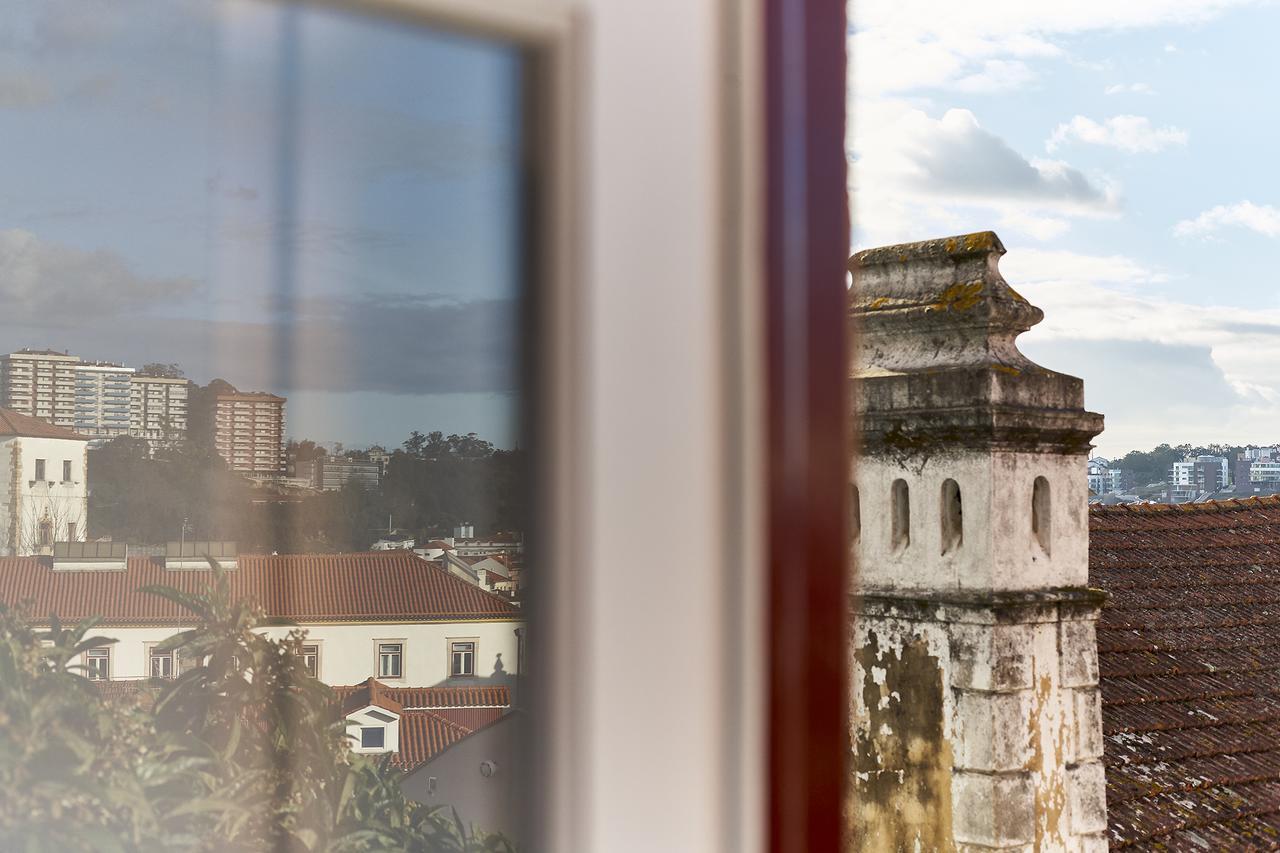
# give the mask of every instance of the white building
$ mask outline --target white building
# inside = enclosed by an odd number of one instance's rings
[[[521,611],[504,598],[479,589],[404,550],[376,553],[281,555],[245,555],[224,559],[233,598],[256,601],[275,625],[261,629],[264,634],[282,638],[296,627],[308,632],[304,653],[314,674],[330,685],[355,685],[374,677],[386,685],[409,687],[500,681],[519,673],[522,648],[517,630],[523,626]],[[94,615],[103,619],[93,632],[117,642],[89,652],[83,662],[94,680],[134,680],[150,677],[175,678],[182,662],[156,646],[191,625],[191,615],[166,600],[140,590],[147,585],[172,586],[192,593],[204,590],[214,579],[201,558],[175,560],[96,553],[66,561],[16,557],[0,559],[0,603],[11,604],[30,599],[33,615],[57,614],[66,625]]]
[[[81,541],[85,540],[87,517],[87,439],[68,429],[6,409],[0,409],[0,556],[43,554],[51,553],[54,541]]]
[[[75,366],[75,404],[74,427],[77,432],[91,439],[107,439],[131,434],[131,381],[135,369],[107,362],[81,362]]]
[[[75,427],[76,391],[76,371],[81,362],[80,357],[50,350],[34,350],[24,349],[0,357],[0,405],[23,415],[40,418],[52,424],[69,428]]]
[[[190,381],[186,379],[135,374],[131,377],[129,402],[130,414],[130,435],[146,439],[153,445],[172,445],[186,438],[188,429]]]

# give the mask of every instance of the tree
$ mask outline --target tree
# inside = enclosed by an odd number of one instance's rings
[[[139,375],[151,377],[166,378],[184,378],[185,374],[179,364],[175,363],[160,363],[157,362],[144,364],[137,372]]]

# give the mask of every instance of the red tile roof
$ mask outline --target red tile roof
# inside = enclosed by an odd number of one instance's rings
[[[472,733],[472,729],[447,719],[436,711],[406,711],[400,718],[398,752],[392,754],[391,765],[407,771],[421,765],[453,744]]]
[[[497,720],[511,708],[510,692],[507,686],[419,687],[389,687],[378,682],[380,698],[397,703],[406,714],[428,709],[442,718],[471,730],[479,728]],[[343,701],[344,713],[371,703],[352,705],[362,700],[353,697],[358,694],[363,697],[364,684],[353,687],[342,686],[333,688]]]
[[[28,416],[6,408],[0,408],[0,436],[11,436],[79,440],[87,442],[87,438],[70,429],[52,424],[40,418]]]
[[[424,622],[521,618],[519,609],[500,596],[485,591],[406,551],[293,555],[239,555],[237,568],[226,573],[233,597],[257,602],[270,618],[300,622],[391,621]],[[28,601],[36,618],[55,613],[65,622],[99,615],[107,625],[174,624],[190,616],[166,599],[140,591],[147,585],[166,585],[190,592],[202,592],[212,580],[211,570],[168,570],[151,558],[129,558],[127,570],[56,571],[38,557],[0,557],[0,602],[12,605]]]
[[[1107,773],[1109,833],[1112,849],[1219,850],[1277,849],[1280,845],[1280,497],[1202,504],[1095,507],[1090,510],[1090,582],[1113,595],[1099,622],[1098,637]]]

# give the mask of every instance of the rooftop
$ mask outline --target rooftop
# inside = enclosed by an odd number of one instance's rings
[[[0,437],[10,436],[40,438],[64,439],[85,441],[89,439],[70,429],[52,424],[42,419],[25,415],[7,408],[0,408]]]
[[[1280,844],[1280,611],[1280,496],[1209,503],[1172,505],[1152,504],[1090,508],[1090,582],[1113,595],[1098,626],[1110,842],[1114,849],[1222,850],[1273,849]]]
[[[504,598],[482,590],[405,550],[338,554],[263,555],[239,554],[237,568],[226,572],[232,596],[262,605],[268,618],[298,622],[404,622],[520,619],[521,611]],[[0,602],[13,605],[27,600],[37,618],[56,613],[65,623],[97,615],[108,625],[169,625],[191,618],[172,602],[141,590],[148,585],[166,585],[198,594],[213,581],[210,569],[171,570],[149,557],[130,557],[124,570],[56,570],[39,557],[0,557]]]

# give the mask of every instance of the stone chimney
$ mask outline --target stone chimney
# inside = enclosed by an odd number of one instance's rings
[[[850,321],[856,332],[851,378],[861,448],[852,479],[852,554],[857,571],[853,613],[851,781],[847,815],[853,850],[1104,850],[1107,844],[1095,626],[1104,594],[1088,587],[1087,453],[1103,417],[1084,410],[1082,380],[1041,368],[1019,353],[1014,339],[1044,316],[1006,283],[997,269],[1004,248],[993,232],[866,250],[851,258]]]

